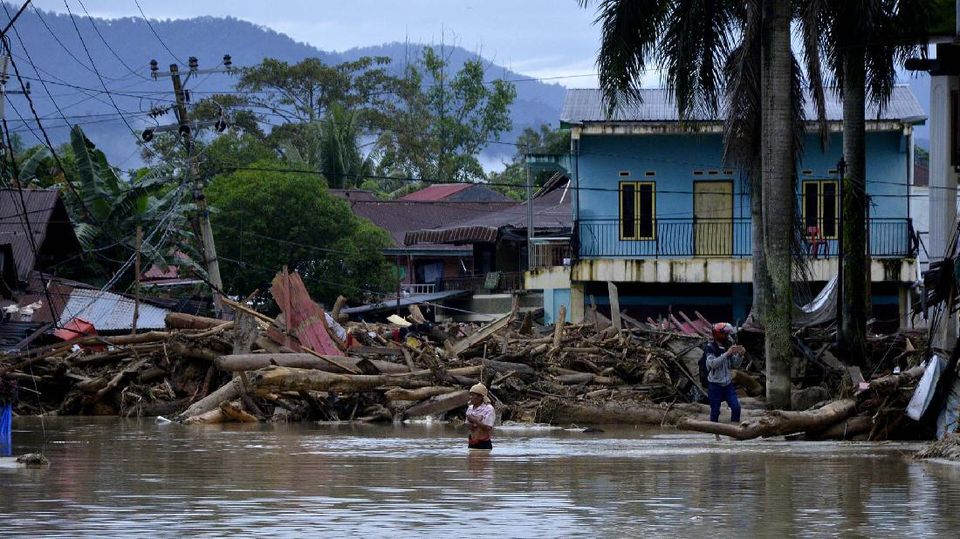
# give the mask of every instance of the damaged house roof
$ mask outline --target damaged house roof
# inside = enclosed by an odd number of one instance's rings
[[[457,244],[494,242],[503,234],[517,230],[519,236],[526,237],[527,217],[527,206],[525,202],[485,215],[479,216],[467,216],[455,222],[407,232],[404,238],[405,245],[432,244]],[[572,194],[567,188],[569,181],[565,176],[557,174],[547,182],[533,200],[533,218],[535,230],[552,235],[568,235],[572,227],[573,219],[571,201]]]
[[[416,202],[395,200],[393,201],[355,201],[350,203],[355,215],[366,218],[390,234],[396,247],[405,247],[404,240],[408,232],[421,229],[430,229],[449,225],[468,218],[484,221],[500,211],[519,205],[516,201],[475,203],[455,202]],[[440,252],[451,249],[453,247],[437,245],[431,248]]]

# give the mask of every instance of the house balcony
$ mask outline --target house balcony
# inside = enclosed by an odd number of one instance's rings
[[[583,220],[579,226],[579,257],[571,267],[570,278],[572,282],[604,281],[654,283],[752,283],[752,232],[750,219],[701,220],[689,219],[659,219],[645,228],[640,226],[628,231],[636,235],[647,234],[639,239],[623,239],[621,222],[614,220]],[[917,279],[915,234],[909,219],[871,219],[868,224],[868,246],[871,257],[870,275],[873,282],[912,282]],[[840,223],[828,223],[826,227],[813,229],[803,236],[803,252],[806,258],[806,273],[811,281],[827,281],[838,273],[838,240],[835,235]],[[825,236],[820,230],[826,230],[830,235]]]
[[[620,220],[581,220],[579,227],[579,259],[604,258],[679,258],[702,257],[741,258],[751,257],[753,253],[751,219],[658,219],[646,227],[637,226],[630,231],[634,238],[624,238]],[[917,245],[911,219],[869,219],[867,236],[870,256],[874,258],[915,258]],[[839,229],[839,223],[827,223],[827,226],[808,229],[803,239],[805,254],[811,258],[834,258],[838,256],[839,244],[836,233]]]

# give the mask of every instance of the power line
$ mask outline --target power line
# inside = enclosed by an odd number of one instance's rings
[[[143,11],[140,5],[139,0],[134,0],[137,7],[143,19],[149,27],[151,31],[167,52],[179,63],[183,65],[187,65],[181,59],[174,54],[172,50],[168,47],[164,41],[157,32]]]
[[[149,78],[130,67],[109,44],[101,33],[94,20],[81,0],[77,0],[86,15],[92,26],[106,47],[121,64],[133,75],[145,80],[149,80]]]
[[[78,59],[73,53],[60,39],[56,32],[53,31],[47,23],[40,10],[34,6],[34,11],[41,23],[57,44],[79,65],[88,71],[95,72],[95,71]],[[112,80],[118,80],[111,77],[106,77]]]
[[[32,0],[26,0],[24,3],[14,16],[10,18],[9,22],[7,24],[0,32],[0,38],[5,37],[8,31],[18,19],[30,4]],[[9,11],[8,14],[9,17]]]

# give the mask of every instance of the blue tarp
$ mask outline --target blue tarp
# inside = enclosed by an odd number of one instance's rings
[[[12,403],[7,403],[0,406],[0,456],[12,457]]]

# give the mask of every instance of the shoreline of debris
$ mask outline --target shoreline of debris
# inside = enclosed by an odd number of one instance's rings
[[[483,326],[429,323],[414,304],[407,319],[392,315],[390,324],[337,323],[342,300],[328,314],[310,299],[298,274],[283,271],[274,279],[271,291],[282,313],[276,320],[226,298],[236,317],[230,321],[176,313],[167,315],[166,330],[112,337],[88,337],[32,349],[0,359],[0,371],[39,393],[20,400],[19,414],[166,416],[186,424],[275,421],[393,421],[456,414],[466,407],[470,385],[485,382],[501,421],[571,425],[611,424],[660,425],[745,439],[772,436],[809,439],[922,439],[918,426],[904,420],[904,410],[925,368],[918,364],[917,334],[876,337],[874,347],[889,365],[869,380],[856,379],[860,369],[847,370],[828,352],[829,335],[807,331],[797,348],[803,360],[793,376],[811,383],[795,392],[794,411],[763,410],[762,334],[745,330],[739,339],[748,349],[748,363],[734,379],[744,394],[744,416],[740,425],[706,422],[708,408],[695,370],[705,338],[701,331],[679,332],[658,321],[639,322],[623,315],[612,322],[592,310],[588,323],[537,325],[531,312],[513,311]],[[692,328],[710,323],[684,317]]]

